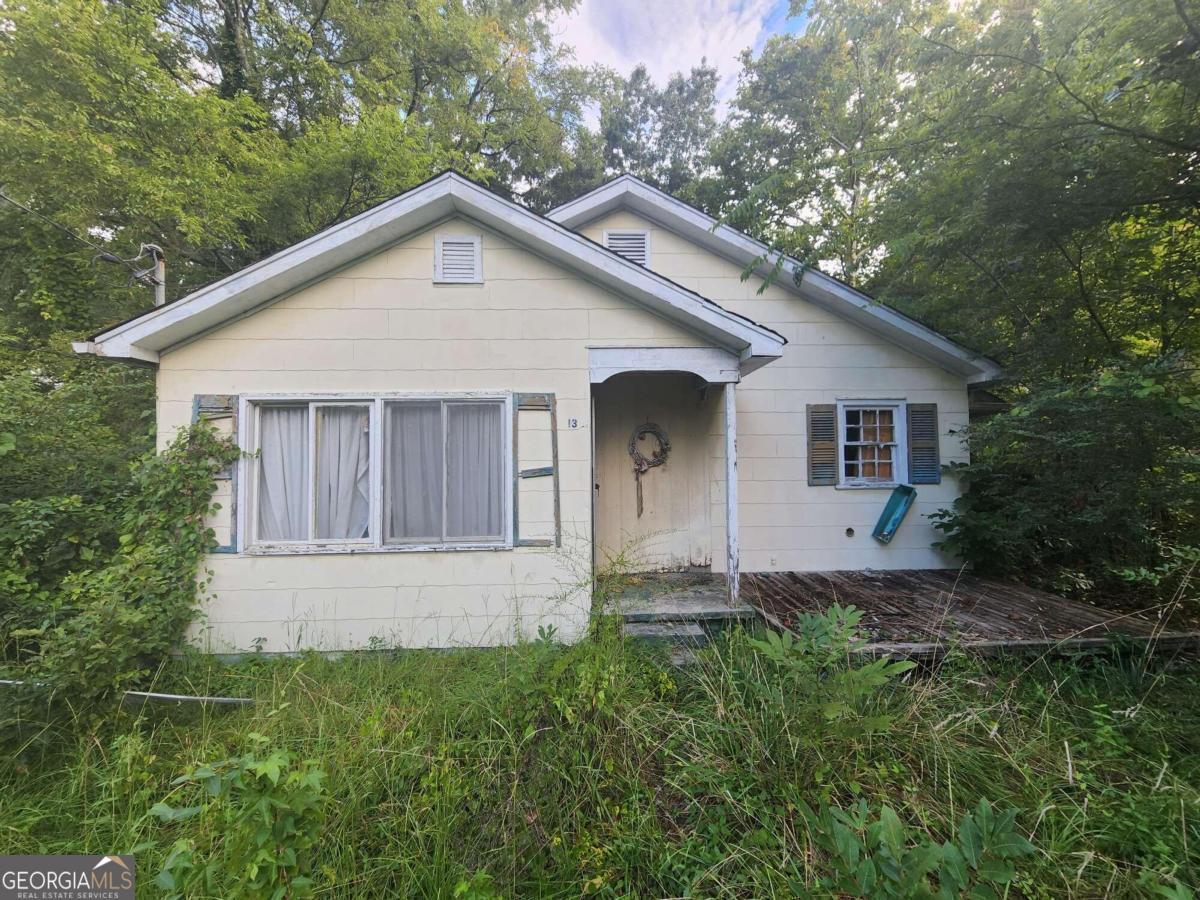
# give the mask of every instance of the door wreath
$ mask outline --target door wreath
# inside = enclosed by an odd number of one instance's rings
[[[633,461],[637,494],[637,514],[640,519],[643,512],[642,476],[650,469],[665,464],[671,447],[669,439],[664,429],[655,423],[647,422],[634,428],[629,441],[628,452]],[[659,446],[647,456],[641,451],[640,442],[646,436],[654,436]]]

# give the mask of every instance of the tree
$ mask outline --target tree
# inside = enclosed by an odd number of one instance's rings
[[[522,199],[537,210],[545,210],[582,195],[617,175],[631,174],[674,195],[690,199],[696,180],[704,169],[715,124],[717,71],[703,62],[686,76],[676,72],[662,89],[656,86],[643,65],[636,66],[627,79],[611,69],[597,67],[588,74],[586,88],[580,87],[579,94],[599,97],[599,131],[594,131],[577,119],[568,134],[566,160],[549,169],[522,194]]]
[[[744,68],[729,122],[714,146],[712,161],[718,173],[699,189],[705,207],[775,246],[855,285],[866,284],[877,267],[882,250],[876,222],[887,190],[902,174],[892,148],[899,139],[896,119],[914,89],[906,73],[913,38],[901,24],[933,15],[911,2],[881,4],[867,0],[820,0],[801,5],[810,22],[800,35],[771,38],[757,59],[748,51],[741,57]]]
[[[1018,373],[1070,374],[1115,360],[1152,359],[1200,350],[1200,281],[1197,276],[1200,143],[1200,41],[1183,0],[1097,6],[1084,0],[1023,4],[990,1],[967,5],[922,31],[909,67],[920,74],[919,92],[900,110],[898,154],[904,174],[891,192],[879,233],[890,254],[875,284],[886,297],[985,350],[1004,356]]]
[[[679,195],[699,175],[709,140],[715,129],[717,71],[702,61],[700,66],[692,68],[688,76],[675,72],[661,90],[654,84],[643,65],[636,66],[627,79],[610,72],[608,89],[601,94],[600,130],[605,142],[604,159],[608,174],[633,174],[669,193]]]
[[[352,0],[290,0],[268,3],[257,0],[183,0],[167,4],[162,21],[191,49],[200,64],[201,77],[228,98],[245,91],[270,113],[276,126],[289,138],[330,120],[353,123],[361,112],[394,111],[406,124],[431,131],[445,149],[483,162],[503,186],[513,183],[516,171],[556,162],[563,151],[562,128],[578,111],[580,79],[566,64],[567,51],[553,43],[548,19],[573,8],[577,0],[539,0],[518,3],[483,0],[409,0],[403,3],[363,3]]]
[[[780,248],[849,281],[967,343],[1003,359],[1017,375],[1077,373],[1106,362],[1195,352],[1200,338],[1200,284],[1196,269],[1200,149],[1200,39],[1185,0],[1101,6],[1082,0],[1022,3],[994,0],[952,5],[939,0],[914,0],[884,5],[853,0],[817,0],[793,6],[810,17],[804,34],[771,40],[758,60],[749,57],[729,124],[715,145],[712,161],[718,173],[697,191],[705,206]]]

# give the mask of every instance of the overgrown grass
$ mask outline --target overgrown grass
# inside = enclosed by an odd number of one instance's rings
[[[195,785],[173,781],[197,766],[265,748],[286,752],[296,770],[308,759],[324,772],[320,838],[297,862],[321,896],[790,896],[816,893],[833,864],[803,810],[865,802],[873,812],[890,805],[913,832],[942,842],[981,798],[1019,809],[1017,828],[1037,849],[1019,861],[1009,896],[1141,896],[1200,884],[1200,668],[1131,656],[987,663],[953,659],[935,673],[913,671],[867,692],[838,694],[844,663],[822,668],[810,682],[795,682],[740,631],[701,654],[698,665],[679,671],[601,628],[594,639],[569,647],[543,642],[497,650],[358,654],[342,658],[252,659],[230,666],[193,658],[164,668],[157,687],[195,694],[253,696],[252,709],[125,709],[102,730],[81,736],[67,728],[0,761],[0,844],[6,854],[137,851],[140,895],[157,896],[152,880],[179,839],[194,842],[199,857],[219,858],[233,839],[228,820],[204,814],[169,822],[149,811],[160,800],[176,808],[194,801]]]

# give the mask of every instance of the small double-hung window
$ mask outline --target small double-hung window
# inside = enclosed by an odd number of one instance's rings
[[[898,484],[938,484],[941,477],[938,407],[932,403],[910,403],[903,400],[848,399],[826,404],[807,405],[808,481],[809,486],[868,487],[886,487]]]
[[[907,480],[906,462],[903,449],[904,419],[904,404],[871,404],[841,403],[840,408],[840,482],[844,485],[873,485],[901,483]]]
[[[375,399],[358,401],[261,401],[252,405],[257,454],[251,480],[251,545],[263,549],[303,548],[308,545],[332,549],[501,545],[507,540],[507,514],[511,501],[511,477],[505,477],[510,418],[506,398]]]

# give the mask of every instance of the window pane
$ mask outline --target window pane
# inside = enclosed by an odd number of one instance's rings
[[[263,541],[282,541],[305,540],[308,536],[308,496],[309,478],[307,405],[290,406],[263,406],[259,414],[259,462],[257,539]]]
[[[436,542],[442,540],[442,513],[443,451],[441,402],[390,403],[385,405],[386,430],[385,461],[385,536],[392,541],[421,541]]]
[[[862,432],[862,439],[869,441],[876,439],[877,431],[877,412],[874,410],[861,410],[861,419],[863,427]]]
[[[370,453],[368,406],[315,406],[316,424],[316,538],[324,540],[346,540],[361,539],[368,537],[370,505],[369,457]]]
[[[882,409],[878,411],[878,420],[880,425],[878,438],[881,442],[888,443],[894,441],[894,410],[890,409]]]
[[[446,535],[448,539],[497,538],[503,537],[503,502],[504,494],[502,405],[495,403],[448,403],[446,407],[447,417],[446,460],[447,485],[446,494]]]

